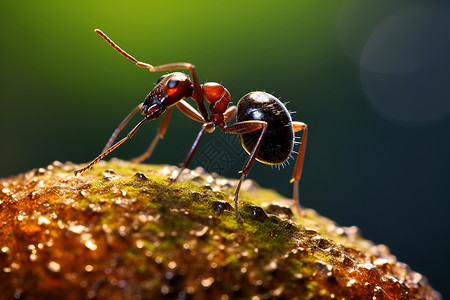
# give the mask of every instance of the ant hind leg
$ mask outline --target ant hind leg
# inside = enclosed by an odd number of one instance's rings
[[[293,173],[292,178],[290,181],[293,185],[293,196],[294,204],[296,207],[299,214],[303,214],[302,213],[301,207],[299,203],[299,183],[303,167],[304,157],[307,139],[307,124],[300,122],[292,122],[293,126],[294,132],[302,131],[302,136],[301,143],[299,151]]]

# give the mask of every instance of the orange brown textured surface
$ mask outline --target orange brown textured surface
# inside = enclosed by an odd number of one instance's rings
[[[385,245],[376,245],[362,238],[356,227],[342,227],[306,208],[302,217],[288,207],[290,203],[274,192],[262,189],[250,180],[244,181],[239,209],[245,222],[241,225],[236,221],[231,203],[236,181],[222,178],[199,169],[189,171],[160,198],[156,195],[177,171],[177,167],[141,165],[114,160],[108,163],[103,162],[81,176],[73,176],[74,164],[56,162],[51,165],[0,181],[0,299],[47,299],[54,297],[69,299],[150,299],[165,298],[192,299],[273,299],[440,299],[440,294],[433,290],[424,277],[396,259]]]

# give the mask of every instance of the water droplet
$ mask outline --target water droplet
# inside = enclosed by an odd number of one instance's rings
[[[43,224],[47,225],[51,223],[46,217],[40,216],[38,219],[38,225],[42,225]]]
[[[231,204],[225,201],[221,200],[217,200],[212,203],[213,209],[215,211],[220,215],[221,215],[226,212],[230,212],[234,211],[234,210]]]
[[[97,249],[97,245],[96,245],[94,240],[92,239],[90,239],[86,241],[85,244],[86,247],[91,250],[94,251]]]
[[[124,288],[126,285],[126,281],[124,280],[120,280],[118,283],[118,287],[120,288]]]
[[[163,285],[161,288],[161,292],[164,296],[168,294],[169,292],[169,287],[167,285]]]
[[[49,270],[53,272],[59,272],[60,270],[60,264],[58,264],[58,263],[54,261],[50,261],[47,266],[48,266]]]
[[[70,225],[68,229],[72,232],[77,234],[81,234],[82,232],[86,231],[86,227],[82,225]]]
[[[289,218],[293,216],[293,213],[291,209],[287,206],[277,203],[273,203],[268,206],[266,210],[270,213],[273,214],[274,214],[280,217],[289,217]]]
[[[35,175],[42,175],[46,173],[46,169],[42,168],[40,168],[36,171]]]
[[[177,263],[174,261],[170,261],[168,264],[168,268],[171,269],[175,269],[177,267]]]
[[[166,279],[171,280],[173,277],[173,273],[171,272],[166,272],[165,277]]]
[[[355,282],[356,284],[356,280],[354,279],[349,279],[351,280],[347,283],[347,287],[351,287]]]
[[[124,226],[120,226],[118,230],[118,234],[122,237],[125,237],[127,235],[127,231],[128,231],[126,227]]]
[[[133,177],[135,179],[141,181],[149,181],[149,180],[146,176],[146,175],[141,172],[137,172]]]
[[[91,265],[86,265],[85,267],[85,271],[88,272],[94,271],[93,270],[93,266]]]
[[[214,279],[213,277],[209,277],[201,280],[201,284],[204,288],[208,288],[214,283]]]
[[[254,220],[259,221],[263,221],[268,218],[267,214],[265,212],[262,208],[258,206],[250,205],[249,207],[251,214],[251,218]]]
[[[209,227],[207,226],[203,226],[201,229],[197,230],[192,230],[191,229],[190,234],[194,235],[198,237],[201,237],[205,235],[208,231]]]
[[[13,262],[12,264],[11,262],[11,268],[17,270],[21,267],[20,266],[18,263]]]
[[[268,265],[266,265],[265,269],[269,271],[272,271],[278,268],[278,266],[276,260],[272,260]]]
[[[142,249],[144,246],[144,241],[139,239],[139,240],[136,241],[136,246],[138,249]]]
[[[315,236],[311,239],[316,242],[317,246],[322,249],[325,250],[329,248],[330,248],[331,244],[332,243],[328,240],[320,236]]]
[[[276,297],[280,296],[283,292],[284,290],[284,286],[279,286],[279,287],[271,292],[272,295]]]
[[[57,168],[61,168],[65,165],[61,162],[56,160],[56,161],[53,162],[52,165]]]

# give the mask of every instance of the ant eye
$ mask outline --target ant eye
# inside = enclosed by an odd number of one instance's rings
[[[169,80],[167,85],[169,89],[170,88],[173,88],[177,86],[179,82],[178,80]]]
[[[168,74],[164,75],[162,75],[158,80],[156,84],[160,83],[164,78],[168,76]]]

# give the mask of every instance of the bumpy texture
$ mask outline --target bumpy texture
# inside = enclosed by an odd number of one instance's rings
[[[160,198],[156,195],[166,186],[169,177],[178,171],[177,167],[140,165],[114,160],[108,163],[102,162],[81,176],[73,176],[74,165],[56,162],[49,166],[0,181],[0,299],[49,299],[53,297],[68,299],[154,299],[161,298],[198,299],[409,299],[440,299],[440,295],[432,289],[423,276],[396,260],[385,245],[376,245],[362,238],[356,227],[342,227],[306,208],[301,216],[289,208],[290,203],[274,192],[262,189],[250,180],[244,182],[241,194],[240,211],[245,223],[241,225],[236,221],[231,203],[236,181],[225,179],[198,169],[186,172],[179,183],[171,186]]]

